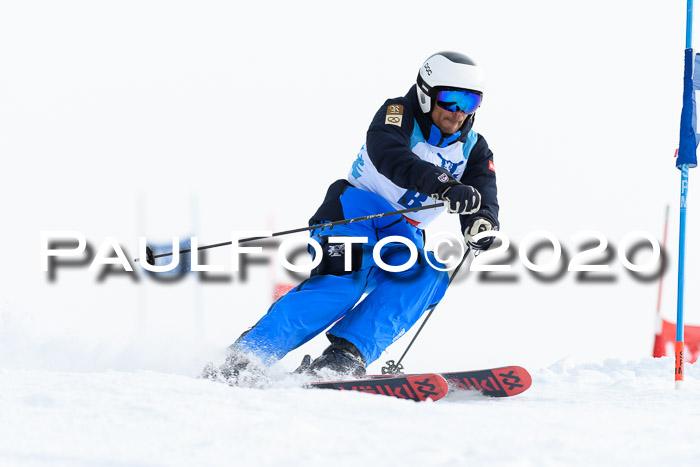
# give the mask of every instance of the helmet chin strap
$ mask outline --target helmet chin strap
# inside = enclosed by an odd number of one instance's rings
[[[472,127],[475,119],[475,112],[474,112],[470,114],[469,114],[467,118],[466,117],[465,122],[460,129],[462,131],[469,129]]]

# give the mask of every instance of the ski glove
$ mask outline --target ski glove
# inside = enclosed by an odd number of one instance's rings
[[[464,233],[466,243],[474,250],[487,250],[492,244],[495,237],[485,237],[476,242],[473,239],[474,236],[482,232],[492,230],[498,230],[497,225],[495,228],[491,221],[483,217],[479,217],[477,216],[470,220],[469,224]]]
[[[447,209],[449,213],[463,214],[467,215],[472,214],[480,209],[481,199],[481,195],[476,189],[471,186],[462,184],[454,184],[445,189],[439,196],[441,200],[448,202]]]

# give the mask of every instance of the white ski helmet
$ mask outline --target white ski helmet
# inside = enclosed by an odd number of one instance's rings
[[[417,79],[417,90],[418,98],[421,109],[424,113],[429,113],[432,109],[438,87],[455,88],[470,90],[483,95],[485,78],[482,71],[472,59],[460,53],[448,51],[443,51],[432,55],[424,62],[419,71]]]

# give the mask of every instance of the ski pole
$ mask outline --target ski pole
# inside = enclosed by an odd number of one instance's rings
[[[316,229],[331,228],[335,226],[348,224],[367,220],[376,219],[388,216],[399,215],[406,213],[443,207],[445,203],[436,203],[436,204],[421,206],[388,212],[368,215],[355,218],[329,222],[322,224],[316,224],[311,226],[289,230],[272,233],[271,237],[251,237],[238,240],[238,243],[250,242],[267,238],[280,236],[312,230]],[[146,246],[146,262],[154,266],[156,258],[171,256],[173,252],[162,253],[154,256],[152,249]],[[197,250],[204,250],[218,247],[231,245],[233,241],[229,241],[197,247]],[[191,249],[184,249],[179,252],[181,254],[191,252]],[[134,261],[138,262],[140,258],[136,258]]]
[[[401,364],[402,361],[435,310],[437,306],[436,304],[430,311],[416,333],[399,359],[396,363],[392,360],[387,361],[385,367],[382,367],[382,374],[400,374],[403,368]],[[466,252],[450,278],[446,290],[453,281],[462,265],[468,256],[471,250],[470,246],[468,244],[467,247]]]

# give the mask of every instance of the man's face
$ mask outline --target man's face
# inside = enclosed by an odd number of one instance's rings
[[[446,110],[437,105],[435,105],[431,113],[431,116],[434,123],[444,134],[452,134],[458,131],[464,123],[468,115],[462,111],[452,112]]]

